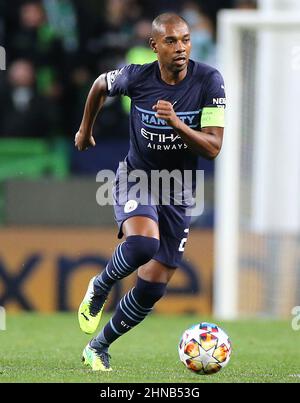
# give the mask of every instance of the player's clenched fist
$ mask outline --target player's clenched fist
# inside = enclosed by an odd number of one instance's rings
[[[155,116],[158,118],[163,119],[171,126],[175,126],[179,119],[175,113],[173,106],[170,102],[162,100],[160,100],[151,108],[156,111],[156,112]]]
[[[80,130],[76,133],[75,138],[75,146],[79,151],[83,151],[87,150],[90,146],[95,147],[96,143],[93,137],[94,136],[87,136]]]

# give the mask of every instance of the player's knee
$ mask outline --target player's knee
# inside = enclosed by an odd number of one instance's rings
[[[153,258],[153,257],[157,252],[159,248],[160,243],[158,239],[152,237],[148,237],[136,235],[128,236],[126,240],[126,247],[131,251],[131,255],[134,261],[135,267],[140,266],[146,263]]]
[[[167,284],[165,283],[150,282],[143,279],[137,276],[137,281],[135,289],[135,296],[140,304],[144,307],[151,307],[159,300],[165,295],[166,289]]]

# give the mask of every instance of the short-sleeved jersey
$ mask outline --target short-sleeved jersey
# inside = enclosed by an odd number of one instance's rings
[[[130,169],[140,169],[146,171],[167,169],[171,170],[178,169],[182,171],[187,170],[195,170],[197,166],[197,156],[189,151],[188,146],[183,142],[178,134],[162,119],[155,117],[156,112],[152,108],[160,99],[171,102],[175,112],[180,119],[191,128],[200,130],[201,114],[204,107],[224,107],[225,96],[223,79],[220,73],[213,67],[190,60],[186,77],[178,84],[170,85],[163,81],[161,77],[158,62],[142,65],[128,65],[119,70],[109,72],[106,76],[109,96],[126,95],[131,98],[130,127],[130,147],[126,160]]]

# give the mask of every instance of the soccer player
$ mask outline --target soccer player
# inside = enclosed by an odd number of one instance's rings
[[[83,362],[94,370],[111,371],[108,348],[117,339],[139,323],[151,312],[155,303],[164,295],[167,285],[181,260],[190,222],[190,216],[186,213],[187,205],[142,204],[131,198],[124,204],[118,203],[121,171],[143,170],[149,176],[153,170],[181,171],[196,170],[198,155],[213,160],[221,150],[224,122],[224,84],[221,75],[215,68],[189,59],[191,47],[189,26],[184,19],[174,13],[164,13],[155,18],[152,25],[152,33],[149,43],[158,60],[152,63],[143,65],[128,65],[119,70],[100,75],[94,83],[87,98],[81,125],[75,137],[75,145],[79,151],[83,151],[96,144],[92,134],[93,124],[107,97],[123,94],[131,97],[130,130],[130,147],[123,168],[119,168],[116,179],[114,194],[115,201],[114,210],[119,229],[118,238],[125,236],[125,241],[118,245],[104,271],[99,275],[91,279],[85,296],[79,308],[78,315],[80,326],[83,332],[93,334],[97,329],[105,302],[112,287],[116,282],[137,270],[137,278],[135,286],[120,301],[112,317],[97,336],[90,341],[83,351]]]

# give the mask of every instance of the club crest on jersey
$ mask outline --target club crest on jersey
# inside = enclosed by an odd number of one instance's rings
[[[129,213],[133,211],[137,208],[138,204],[136,200],[131,200],[127,201],[124,207],[124,211],[125,213]]]

